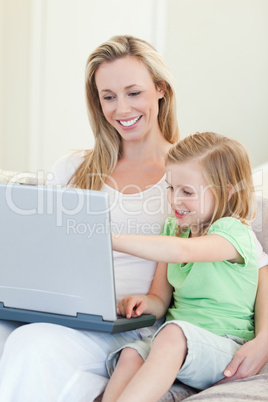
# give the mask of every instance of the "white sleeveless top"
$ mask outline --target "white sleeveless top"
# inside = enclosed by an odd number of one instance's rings
[[[153,235],[160,234],[166,217],[172,214],[171,208],[168,204],[166,190],[167,186],[164,176],[158,183],[142,192],[138,192],[135,194],[123,194],[109,186],[104,184],[102,191],[109,193],[111,217],[111,228],[114,233]],[[115,285],[116,289],[116,298],[118,302],[123,296],[134,294],[145,294],[149,291],[156,267],[156,263],[123,253],[114,252]],[[83,159],[84,152],[80,152],[60,158],[53,167],[51,171],[51,177],[49,177],[47,183],[51,185],[57,185],[66,186],[68,181]]]

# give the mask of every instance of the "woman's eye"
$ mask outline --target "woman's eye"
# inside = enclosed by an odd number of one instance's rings
[[[106,97],[105,95],[103,99],[109,101],[114,99],[116,97],[112,95],[106,95]]]
[[[169,186],[168,184],[167,189],[172,190],[173,190],[173,188],[170,184]]]
[[[128,94],[131,96],[135,96],[134,97],[139,95],[141,92],[139,91],[135,91]]]

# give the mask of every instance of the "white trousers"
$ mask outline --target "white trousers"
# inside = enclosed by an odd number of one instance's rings
[[[91,402],[103,391],[108,380],[106,365],[107,356],[114,350],[134,340],[143,338],[142,331],[137,330],[119,333],[114,335],[91,331],[76,330],[58,325],[41,323],[22,325],[16,328],[19,324],[0,320],[0,346],[4,347],[0,363],[0,401],[11,402]],[[146,328],[144,336],[155,333],[156,327]]]

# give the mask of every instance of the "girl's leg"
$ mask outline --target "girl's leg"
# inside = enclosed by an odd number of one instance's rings
[[[207,330],[194,325],[188,322],[175,320],[164,323],[164,326],[177,325],[182,329],[187,340],[187,355],[185,361],[180,369],[176,378],[185,384],[200,390],[207,388],[224,378],[223,373],[226,367],[232,359],[235,353],[246,341],[231,335],[219,336]],[[159,335],[156,332],[156,337]]]
[[[106,388],[102,402],[110,402],[117,401],[122,392],[125,388],[129,382],[134,376],[143,364],[144,362],[142,358],[136,350],[128,347],[123,349],[120,355],[118,362],[111,378]]]
[[[114,335],[90,331],[80,331],[57,325],[40,323],[24,325],[13,331],[8,338],[0,364],[0,400],[7,402],[29,401],[42,402],[90,402],[103,392],[108,380],[108,374],[106,368],[106,358],[114,350],[138,338],[138,332],[131,331]]]
[[[158,333],[153,342],[151,351],[147,359],[119,397],[117,402],[137,402],[147,402],[159,400],[163,396],[173,383],[177,375],[179,370],[183,363],[187,354],[187,343],[183,332],[180,327],[173,324],[170,324],[165,327]]]

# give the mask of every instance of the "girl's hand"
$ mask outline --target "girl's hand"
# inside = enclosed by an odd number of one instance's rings
[[[148,306],[147,300],[147,296],[145,295],[131,295],[133,296],[128,296],[120,300],[117,306],[117,314],[124,316],[126,316],[126,318],[137,317],[141,315],[146,309]]]

